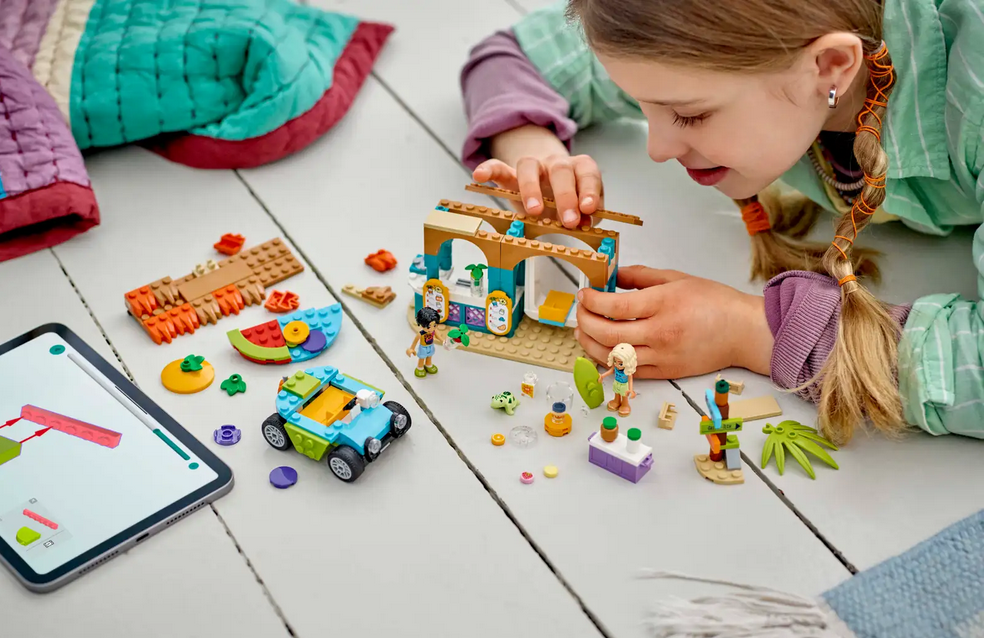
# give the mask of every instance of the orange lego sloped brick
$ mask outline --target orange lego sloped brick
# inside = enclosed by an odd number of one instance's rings
[[[128,310],[134,317],[139,319],[144,316],[152,316],[154,311],[159,308],[156,296],[151,291],[150,286],[143,286],[125,294],[125,300]]]
[[[193,333],[200,325],[199,319],[189,303],[158,314],[142,321],[141,324],[156,344],[160,345],[164,342],[170,343],[176,336]]]
[[[238,314],[245,306],[244,300],[237,286],[233,284],[212,292],[212,296],[218,305],[219,309],[223,316],[227,316],[230,314]]]

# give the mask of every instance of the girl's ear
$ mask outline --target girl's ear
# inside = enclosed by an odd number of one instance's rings
[[[825,34],[813,42],[808,48],[808,54],[813,61],[814,71],[816,73],[818,93],[825,98],[832,87],[836,87],[838,96],[846,95],[864,63],[862,42],[858,36],[844,32]]]

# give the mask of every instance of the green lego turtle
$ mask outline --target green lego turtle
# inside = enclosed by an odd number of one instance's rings
[[[513,415],[520,402],[516,396],[510,392],[506,391],[493,396],[491,403],[491,407],[495,409],[504,409],[507,415]]]

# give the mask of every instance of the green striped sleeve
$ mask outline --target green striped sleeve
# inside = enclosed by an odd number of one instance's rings
[[[522,49],[547,83],[570,103],[570,116],[580,129],[592,125],[616,120],[624,117],[641,118],[642,113],[637,102],[618,88],[611,80],[598,60],[588,47],[579,28],[567,22],[564,13],[565,2],[559,2],[529,14],[514,27],[513,31]]]

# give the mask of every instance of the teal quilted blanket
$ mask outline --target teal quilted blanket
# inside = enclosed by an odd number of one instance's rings
[[[349,107],[393,28],[297,4],[289,0],[12,0],[11,4],[24,4],[24,11],[5,10],[0,18],[0,29],[11,30],[4,22],[19,19],[18,31],[29,34],[18,41],[18,53],[59,107],[81,149],[142,142],[176,161],[199,167],[247,167],[270,162],[306,146],[338,121]]]

